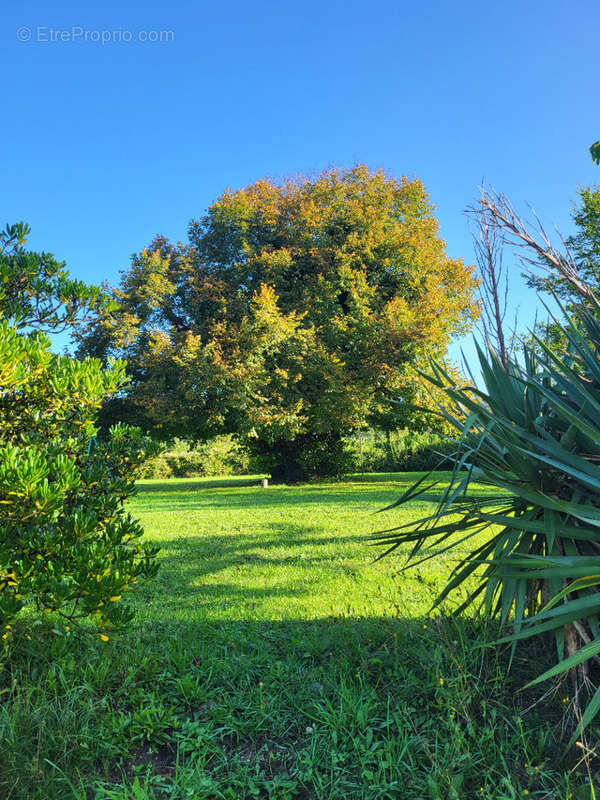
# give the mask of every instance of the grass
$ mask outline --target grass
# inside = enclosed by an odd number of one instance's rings
[[[489,632],[467,618],[428,617],[429,607],[457,555],[441,557],[401,576],[402,553],[376,563],[366,533],[420,515],[435,498],[423,497],[408,509],[374,517],[374,512],[395,499],[415,475],[364,475],[339,483],[259,488],[255,478],[143,481],[130,508],[145,526],[147,538],[162,547],[160,576],[130,596],[138,611],[134,626],[103,643],[93,634],[70,649],[41,625],[29,641],[31,622],[22,622],[15,636],[15,651],[0,677],[0,799],[5,800],[153,800],[273,798],[277,800],[382,800],[386,798],[447,800],[539,798],[563,800],[594,797],[581,765],[558,761],[562,699],[560,695],[523,713],[534,698],[517,692],[550,653],[521,651],[507,678],[506,653],[476,645]]]

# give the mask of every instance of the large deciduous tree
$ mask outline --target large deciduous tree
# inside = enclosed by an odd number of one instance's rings
[[[201,219],[190,222],[188,243],[173,244],[160,236],[134,257],[114,296],[120,308],[79,330],[79,351],[104,357],[115,355],[127,358],[133,383],[110,413],[140,421],[156,435],[201,438],[223,431],[236,432],[275,476],[289,479],[340,472],[343,466],[343,437],[368,422],[385,427],[415,422],[414,400],[423,400],[423,389],[411,368],[445,353],[450,337],[467,329],[477,312],[473,297],[476,281],[471,267],[447,256],[429,198],[420,180],[397,179],[361,165],[346,170],[330,169],[313,178],[298,178],[277,182],[266,178],[238,191],[225,191]]]

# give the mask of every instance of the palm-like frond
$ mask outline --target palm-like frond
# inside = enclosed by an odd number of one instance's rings
[[[524,351],[522,364],[510,363],[506,370],[494,352],[477,348],[485,390],[457,384],[436,364],[429,379],[444,390],[451,399],[454,412],[442,411],[450,423],[461,433],[450,483],[442,493],[434,513],[413,523],[376,534],[377,543],[386,547],[384,555],[402,545],[411,545],[407,567],[476,538],[476,544],[452,571],[437,604],[468,579],[471,587],[460,611],[481,597],[485,613],[513,626],[512,633],[502,641],[513,641],[554,631],[557,647],[557,665],[531,683],[535,683],[574,670],[581,680],[587,676],[590,660],[600,657],[600,322],[600,306],[578,309],[562,327],[567,344],[566,353],[556,354],[542,340]],[[435,481],[423,479],[394,505],[402,504],[433,488]],[[586,725],[600,709],[600,689],[589,701],[581,723]],[[474,481],[495,489],[486,498],[470,489]]]

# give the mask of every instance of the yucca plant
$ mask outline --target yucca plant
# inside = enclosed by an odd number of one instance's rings
[[[600,663],[600,306],[593,299],[570,313],[561,327],[566,346],[555,352],[540,338],[524,349],[522,363],[511,360],[505,367],[493,350],[478,349],[484,388],[460,385],[438,365],[429,379],[448,394],[456,412],[441,412],[461,434],[451,479],[433,514],[414,523],[377,534],[378,543],[387,545],[386,553],[408,543],[411,547],[408,566],[473,539],[477,544],[456,566],[436,603],[441,603],[453,590],[469,581],[470,590],[458,613],[480,599],[485,612],[513,630],[501,641],[513,641],[554,632],[558,661],[553,668],[536,677],[530,685],[569,673],[575,684],[575,703],[583,711],[575,736],[600,710],[600,689],[589,692],[592,662]],[[396,502],[394,507],[430,491],[435,484],[423,477]],[[495,489],[487,496],[469,492],[474,480]]]

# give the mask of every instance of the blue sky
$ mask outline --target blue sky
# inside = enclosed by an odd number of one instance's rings
[[[577,186],[600,181],[600,169],[592,164],[587,147],[600,136],[600,108],[598,101],[600,6],[596,0],[491,3],[471,2],[303,2],[113,2],[99,4],[23,2],[4,8],[0,51],[4,76],[1,222],[25,219],[32,227],[31,247],[45,249],[66,260],[73,274],[91,282],[116,281],[132,252],[141,249],[157,232],[182,240],[190,217],[197,217],[226,187],[240,187],[256,179],[361,162],[422,179],[433,198],[450,255],[472,260],[473,253],[463,209],[475,199],[482,178],[506,193],[521,210],[528,201],[549,226],[556,224],[567,234]],[[511,286],[511,304],[519,304],[526,323],[536,302],[516,277]],[[169,31],[164,42],[135,41],[140,32]]]

